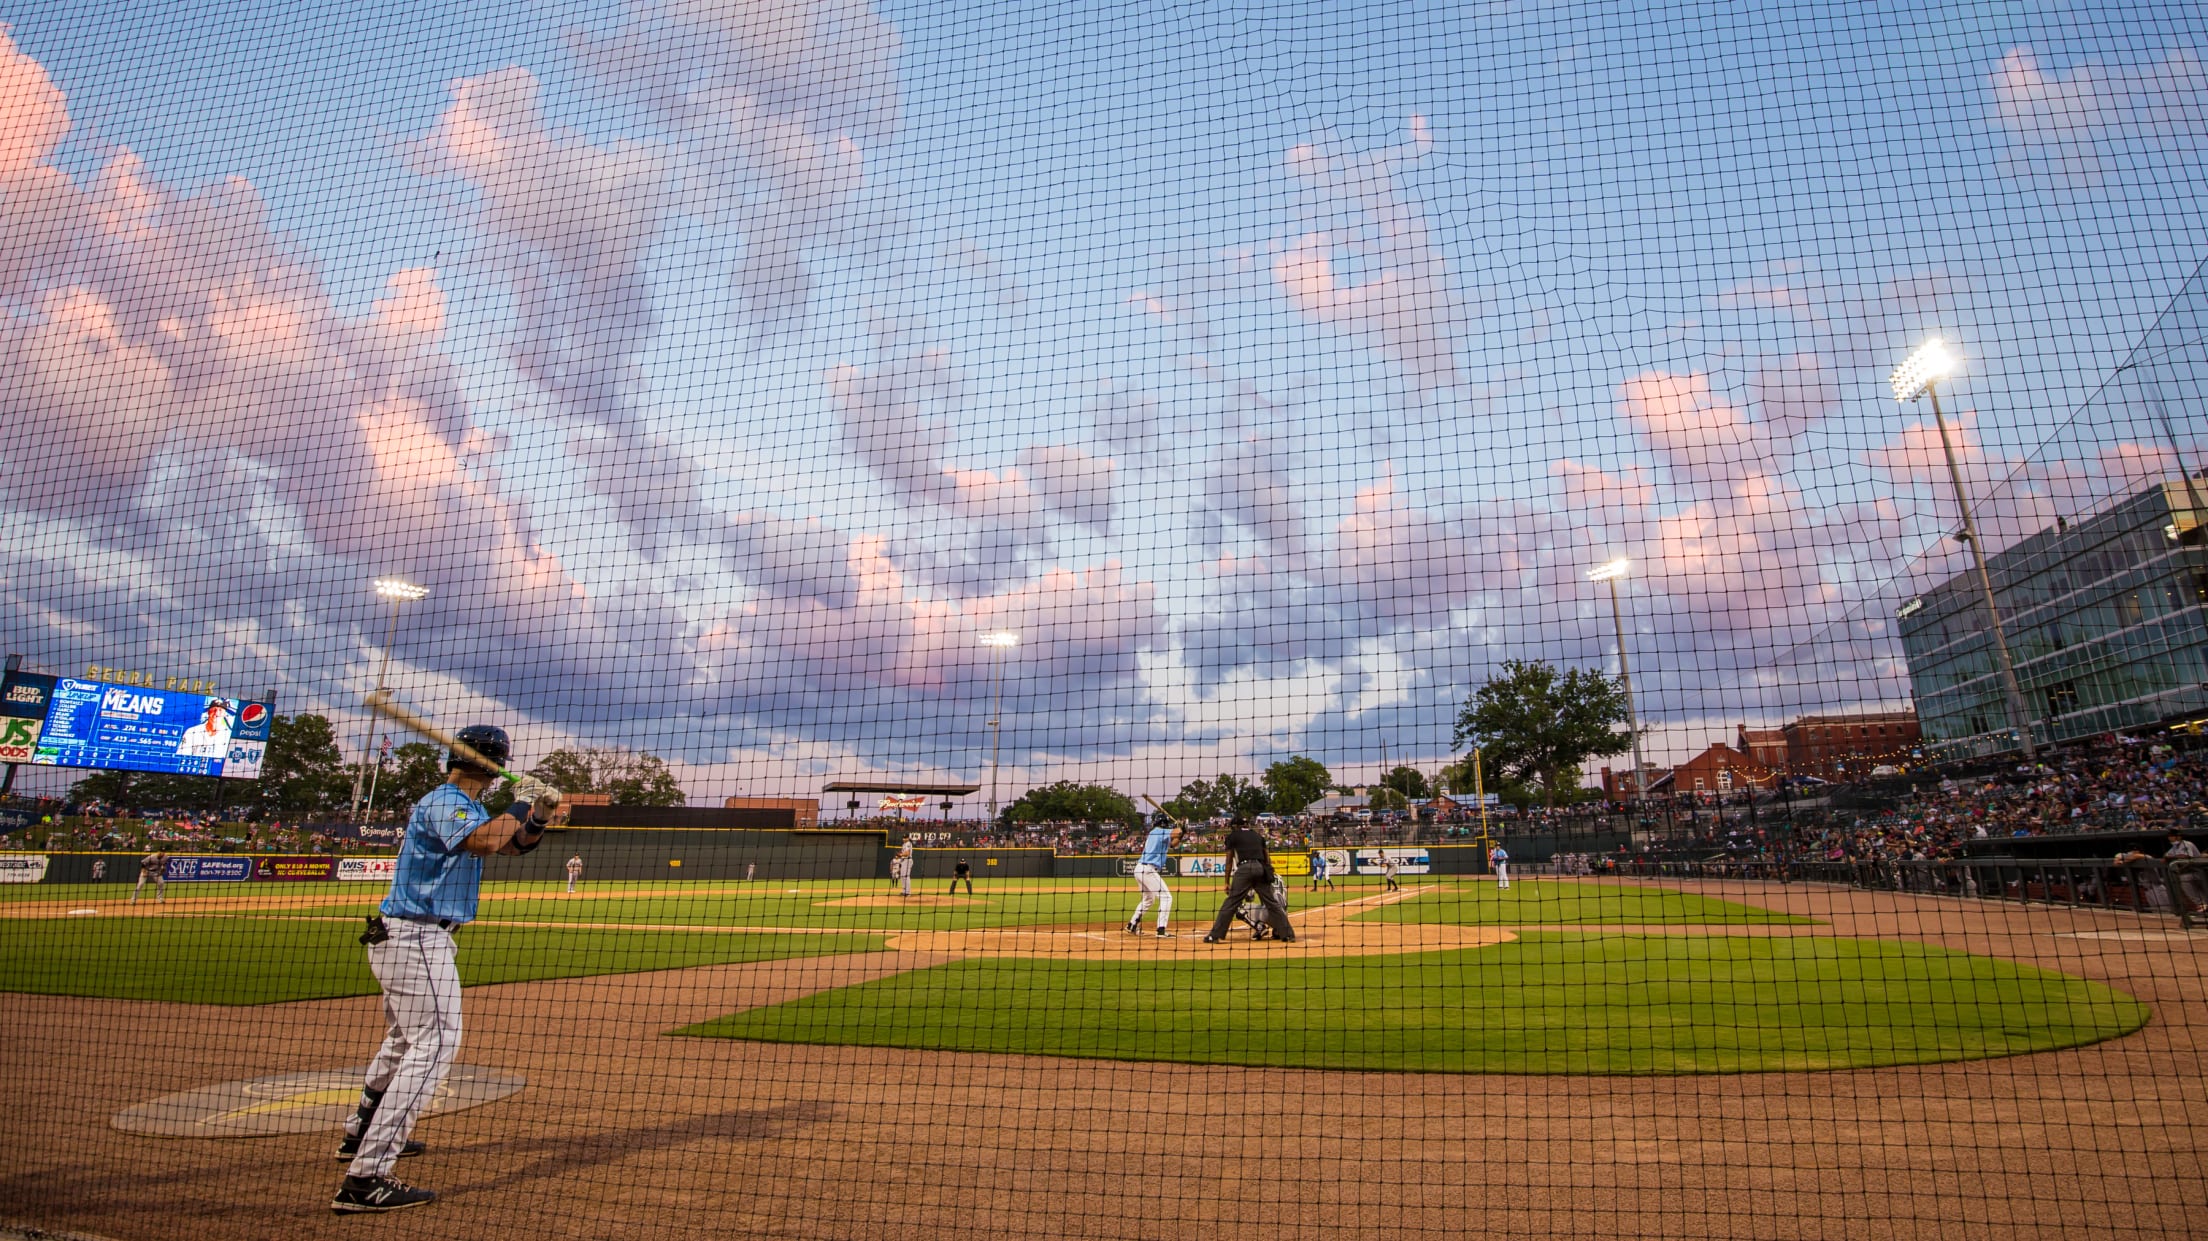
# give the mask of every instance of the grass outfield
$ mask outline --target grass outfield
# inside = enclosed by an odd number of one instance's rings
[[[1583,935],[1534,932],[1513,943],[1482,949],[1403,956],[1284,961],[1108,962],[991,958],[938,966],[701,1023],[680,1034],[768,1041],[1318,1069],[1509,1073],[1654,1074],[1858,1068],[1985,1058],[2075,1046],[2130,1033],[2149,1019],[2145,1005],[2106,986],[2032,967],[1909,943],[1849,939]]]
[[[154,1001],[248,1005],[373,994],[378,990],[358,939],[361,923],[260,917],[0,920],[0,991]],[[684,932],[477,925],[460,932],[458,962],[463,985],[521,982],[879,950],[882,938],[873,935],[765,934],[718,935]]]

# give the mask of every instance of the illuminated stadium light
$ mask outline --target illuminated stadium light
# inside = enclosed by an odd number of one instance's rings
[[[1016,646],[1018,642],[1018,635],[1011,632],[999,631],[982,634],[979,639],[981,644],[985,646],[1002,648]]]
[[[1958,373],[1960,364],[1941,339],[1933,338],[1920,347],[1892,372],[1890,380],[1897,402],[1907,403],[1915,399],[1940,380]]]
[[[373,581],[376,596],[391,603],[391,615],[375,690],[380,694],[388,691],[387,676],[397,631],[401,603],[420,601],[430,593],[428,588],[399,577],[381,577]],[[355,770],[348,816],[360,821],[372,815],[377,783],[380,777],[381,763],[377,763],[371,772],[370,765],[374,751],[375,729],[371,720],[364,742],[360,764]]]
[[[1625,576],[1631,567],[1630,559],[1620,557],[1591,570],[1587,575],[1588,580],[1602,582]]]
[[[2026,761],[2037,761],[2037,751],[1992,584],[1986,558],[1937,389],[1937,382],[1958,372],[1960,365],[1941,339],[1933,338],[1913,352],[1889,377],[1897,402],[1906,403],[1928,395],[1961,525],[1958,537],[1970,546],[1979,581],[2012,732]]]

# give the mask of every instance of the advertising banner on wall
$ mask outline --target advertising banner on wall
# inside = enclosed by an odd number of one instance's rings
[[[240,704],[236,722],[232,729],[228,751],[220,773],[225,778],[253,779],[258,778],[268,742],[274,714],[268,703],[247,701]]]
[[[1429,872],[1431,862],[1425,848],[1365,848],[1355,850],[1355,871],[1361,874],[1382,873],[1384,859],[1392,856],[1398,863],[1397,869],[1400,874],[1424,874]]]
[[[266,881],[316,881],[334,879],[338,858],[323,856],[279,856],[256,858],[254,879]]]
[[[21,883],[36,883],[44,880],[50,860],[45,855],[15,855],[0,855],[0,884]]]
[[[0,763],[32,763],[56,680],[54,676],[17,671],[7,673],[4,682],[0,682]]]
[[[376,881],[389,882],[396,873],[397,858],[347,858],[338,859],[335,878],[340,881]]]
[[[225,882],[250,880],[253,876],[255,859],[251,857],[213,856],[172,856],[167,860],[165,874],[169,882]]]
[[[1186,876],[1201,876],[1220,877],[1226,874],[1224,856],[1184,856],[1177,859],[1179,866],[1179,874]]]
[[[1318,851],[1325,861],[1330,874],[1345,875],[1352,872],[1352,862],[1350,852],[1344,849],[1323,849]]]
[[[335,824],[319,827],[318,831],[335,841],[356,841],[365,845],[395,847],[401,843],[406,827],[406,823],[371,823],[367,824]]]

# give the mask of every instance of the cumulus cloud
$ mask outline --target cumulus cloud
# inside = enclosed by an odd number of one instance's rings
[[[1369,342],[1400,366],[1416,387],[1427,391],[1455,384],[1459,376],[1456,354],[1465,316],[1429,213],[1404,185],[1405,176],[1432,150],[1433,138],[1424,117],[1413,116],[1409,142],[1374,152],[1351,152],[1332,142],[1297,144],[1286,154],[1289,171],[1316,198],[1323,214],[1341,217],[1338,226],[1305,231],[1273,258],[1271,272],[1280,294],[1302,315]]]
[[[576,34],[570,44],[597,82],[637,101],[669,129],[742,233],[745,256],[739,280],[740,301],[753,320],[774,327],[802,318],[812,287],[807,251],[848,237],[858,228],[866,155],[895,136],[900,120],[899,34],[866,0],[647,0],[634,6],[629,22],[605,39]]]
[[[2208,68],[2191,49],[2172,49],[2141,65],[2079,64],[2066,74],[2044,70],[2030,48],[2010,49],[1988,77],[1994,122],[2012,138],[2021,171],[2076,183],[2095,183],[2128,150],[2196,142],[2208,117]]]

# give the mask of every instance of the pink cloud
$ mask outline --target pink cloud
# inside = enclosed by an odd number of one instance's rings
[[[2140,65],[2079,64],[2066,75],[2045,71],[2029,48],[2009,50],[1988,77],[1995,123],[2011,135],[2027,168],[2085,184],[2099,180],[2112,159],[2134,144],[2162,145],[2193,140],[2208,120],[2208,68],[2188,49],[2178,48]]]
[[[445,325],[446,305],[445,294],[437,283],[435,268],[404,268],[387,280],[386,296],[375,301],[373,309],[377,322],[395,332],[417,335],[433,342],[441,336]]]
[[[1302,315],[1356,337],[1369,339],[1381,353],[1395,361],[1420,390],[1446,387],[1460,378],[1455,356],[1464,313],[1428,212],[1402,186],[1402,173],[1433,149],[1433,137],[1424,117],[1411,117],[1411,141],[1398,148],[1356,154],[1313,143],[1296,144],[1287,154],[1288,170],[1332,208],[1347,215],[1338,228],[1307,231],[1274,258],[1271,275],[1281,295]],[[1353,282],[1337,270],[1337,258],[1352,254],[1361,261],[1368,274]]]

